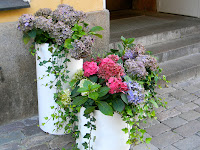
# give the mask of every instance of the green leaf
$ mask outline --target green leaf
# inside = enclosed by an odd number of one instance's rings
[[[118,47],[120,51],[123,51],[123,49],[121,45],[119,44],[118,43]]]
[[[79,97],[75,97],[73,100],[73,104],[79,106],[85,103],[88,99],[88,97],[84,96],[78,96]]]
[[[124,76],[125,81],[130,82],[128,81],[133,81],[130,77],[126,75],[127,76]]]
[[[85,80],[83,84],[83,87],[88,88],[89,85],[92,85],[92,82],[87,80]]]
[[[127,95],[123,93],[120,94],[122,95],[120,95],[122,100],[128,105],[128,102]]]
[[[119,63],[123,64],[123,60],[121,59],[120,59],[116,62]]]
[[[158,104],[152,99],[149,101],[157,108],[158,108]]]
[[[133,38],[128,38],[127,41],[128,39],[128,44],[129,44],[133,43],[135,39]]]
[[[32,31],[28,32],[28,34],[31,38],[35,38],[36,36],[36,30],[30,30]]]
[[[90,134],[88,133],[86,133],[86,134],[83,138],[89,139],[90,138]]]
[[[85,21],[80,22],[85,26],[83,27],[86,27],[90,24],[83,22]]]
[[[84,88],[80,88],[76,91],[80,93],[85,92],[89,92],[88,89],[89,88],[82,87]]]
[[[99,97],[103,97],[104,96],[109,92],[110,88],[109,89],[106,85],[105,87],[101,87],[98,91],[99,95]]]
[[[121,35],[121,39],[123,42],[127,40],[122,36]]]
[[[72,89],[71,96],[71,97],[75,97],[81,93],[77,92],[78,88],[77,86],[73,91]]]
[[[110,49],[111,52],[114,53],[118,52],[119,50],[114,49]]]
[[[128,134],[128,128],[125,128],[121,130],[124,131],[126,135],[127,132]]]
[[[71,42],[73,42],[73,39],[66,39],[64,45],[65,48],[69,49],[73,48],[73,45],[72,47]]]
[[[146,138],[145,141],[148,145],[150,143],[152,138]]]
[[[25,45],[29,43],[27,42],[29,42],[31,38],[28,34],[24,34],[23,37],[23,43],[24,41]]]
[[[94,35],[100,38],[102,38],[104,37],[100,34],[95,34],[97,33],[93,34]]]
[[[106,102],[102,101],[101,101],[97,104],[99,109],[104,115],[114,116],[113,115],[113,110],[111,106]]]
[[[94,111],[96,106],[90,106],[86,108],[84,112],[84,114],[89,114]]]
[[[114,100],[113,101],[113,106],[114,110],[119,111],[117,112],[122,112],[124,110],[125,106],[124,102],[120,99],[116,99]]]
[[[166,81],[166,77],[167,76],[163,75],[163,80]]]
[[[93,75],[88,78],[91,80],[91,81],[96,83],[98,79],[97,75]]]
[[[93,93],[89,93],[89,98],[94,99],[92,100],[97,100],[99,96],[100,95],[96,92],[91,92]]]
[[[96,84],[93,85],[92,84],[90,89],[91,91],[99,89],[101,86],[102,85]]]
[[[99,31],[104,30],[101,26],[94,26],[96,27],[92,27],[90,31],[91,32],[95,32]]]

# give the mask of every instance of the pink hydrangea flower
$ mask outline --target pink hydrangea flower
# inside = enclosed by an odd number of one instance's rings
[[[99,68],[100,67],[98,67],[96,62],[90,62],[86,61],[87,62],[84,62],[83,66],[84,72],[84,76],[86,77],[90,77],[88,76],[92,75],[96,74]]]
[[[109,81],[105,84],[110,88],[109,93],[111,93],[112,94],[121,92],[125,93],[124,92],[129,90],[126,83],[121,81],[123,80],[121,78],[111,77],[107,80]]]
[[[116,64],[119,59],[120,59],[118,55],[109,55],[106,57],[112,59]]]
[[[102,59],[100,64],[99,65],[98,76],[106,80],[107,80],[111,77],[119,77],[124,75],[124,71],[123,67],[122,67],[118,64],[113,61],[113,60],[109,58],[105,58],[103,59]]]

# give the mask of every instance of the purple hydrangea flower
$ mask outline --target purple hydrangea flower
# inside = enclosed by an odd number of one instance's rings
[[[136,57],[133,52],[132,50],[127,50],[124,55],[124,59],[134,59]]]
[[[129,104],[130,103],[134,103],[136,106],[139,102],[140,103],[144,101],[144,88],[138,83],[134,81],[130,81],[126,83],[129,90],[126,92]]]
[[[127,73],[132,74],[130,75],[135,75],[139,77],[144,77],[148,75],[148,71],[147,73],[144,63],[143,65],[143,62],[139,61],[136,61],[132,59],[128,59],[125,61],[125,65],[127,69]]]
[[[145,50],[146,51],[144,47],[145,46],[140,45],[142,44],[136,44],[138,45],[133,46],[135,47],[129,48],[125,50],[124,59],[135,59],[138,55],[142,55],[145,54]]]

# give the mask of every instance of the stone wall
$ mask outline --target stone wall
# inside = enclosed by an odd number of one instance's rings
[[[0,125],[11,121],[28,117],[32,116],[37,114],[37,91],[36,82],[33,80],[36,79],[35,58],[29,53],[27,44],[26,47],[22,41],[22,33],[17,30],[17,22],[12,22],[10,23],[0,23],[0,84]],[[103,34],[103,39],[97,39],[96,45],[93,53],[102,53],[108,48],[109,42],[110,27],[109,18],[109,13],[106,9],[102,11],[90,12],[86,21],[92,25],[98,25],[103,27],[105,29],[100,33]]]

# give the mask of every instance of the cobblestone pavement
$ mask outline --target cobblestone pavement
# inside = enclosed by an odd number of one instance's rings
[[[146,137],[152,137],[151,144],[140,144],[135,146],[131,145],[131,150],[196,150],[200,150],[200,78],[186,81],[171,85],[167,88],[157,90],[158,94],[168,102],[167,109],[162,108],[158,108],[156,111],[158,120],[147,120],[147,124],[141,123],[141,128],[145,128],[147,130]],[[69,135],[61,136],[50,135],[43,132],[40,129],[37,125],[38,123],[38,118],[37,116],[30,118],[22,120],[16,121],[6,125],[0,126],[0,150],[50,150],[48,149],[58,150],[64,148],[69,149],[71,145],[74,141]]]

